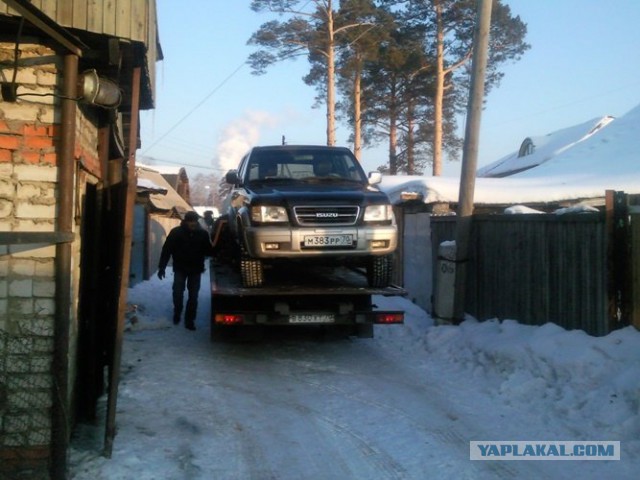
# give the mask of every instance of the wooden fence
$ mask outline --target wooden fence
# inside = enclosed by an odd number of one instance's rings
[[[470,255],[467,273],[466,311],[479,319],[498,318],[511,318],[527,324],[539,324],[551,321],[569,329],[581,328],[592,334],[603,335],[606,331],[607,307],[605,223],[604,214],[567,215],[483,215],[474,217]],[[455,217],[434,217],[432,221],[432,245],[455,238]]]
[[[613,329],[630,324],[640,327],[640,213],[629,205],[628,198],[624,195],[623,210],[607,208],[607,212],[559,215],[549,214],[523,215],[474,215],[468,263],[465,311],[481,320],[492,318],[517,320],[521,323],[539,325],[550,321],[568,329],[581,329],[592,335],[605,335]],[[437,249],[441,242],[455,239],[455,217],[431,217],[434,279],[437,283]]]

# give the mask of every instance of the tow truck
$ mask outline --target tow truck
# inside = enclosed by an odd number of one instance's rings
[[[392,296],[406,296],[406,291],[399,286],[369,287],[365,270],[354,267],[303,263],[280,264],[276,267],[264,269],[265,281],[260,287],[243,287],[240,269],[234,260],[237,256],[230,251],[234,242],[229,240],[225,218],[220,218],[214,231],[213,242],[217,252],[210,264],[211,290],[211,341],[233,337],[251,337],[267,328],[279,326],[297,327],[313,326],[341,334],[363,338],[373,338],[373,325],[403,324],[405,312],[397,310],[380,310],[374,303],[373,295]]]

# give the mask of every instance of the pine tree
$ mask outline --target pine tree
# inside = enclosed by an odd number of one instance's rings
[[[473,51],[473,36],[476,20],[477,0],[422,0],[406,2],[390,2],[396,4],[406,4],[407,17],[415,26],[422,27],[425,36],[426,48],[433,52],[436,60],[433,132],[433,176],[441,175],[445,125],[444,114],[447,110],[458,112],[465,110],[468,93],[468,72]],[[518,16],[512,17],[509,6],[502,4],[500,0],[494,0],[488,62],[486,73],[485,89],[487,93],[494,87],[498,86],[503,74],[499,69],[506,62],[519,60],[523,53],[530,47],[524,40],[526,33],[526,26]]]
[[[264,24],[251,37],[248,43],[263,47],[249,56],[249,63],[256,74],[263,74],[267,67],[277,62],[297,57],[304,54],[308,55],[310,61],[315,67],[305,81],[314,83],[318,72],[324,72],[324,81],[322,86],[327,112],[327,145],[335,145],[335,107],[336,103],[335,90],[335,52],[339,37],[352,29],[361,28],[362,24],[341,22],[338,14],[334,9],[334,0],[252,0],[251,7],[255,12],[267,11],[290,17],[285,21],[272,20]],[[304,10],[308,6],[315,7],[310,10]],[[322,67],[317,67],[320,62]]]

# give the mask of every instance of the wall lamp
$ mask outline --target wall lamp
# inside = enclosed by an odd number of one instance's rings
[[[122,98],[122,92],[116,83],[104,77],[99,77],[95,69],[85,71],[81,74],[79,83],[80,89],[79,97],[81,101],[106,108],[116,108],[120,105]]]

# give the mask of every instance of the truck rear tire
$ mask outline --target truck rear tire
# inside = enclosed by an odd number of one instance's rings
[[[388,286],[391,281],[391,274],[392,268],[391,255],[385,255],[383,256],[376,256],[369,259],[366,267],[368,283],[370,287],[377,288],[383,288]]]

